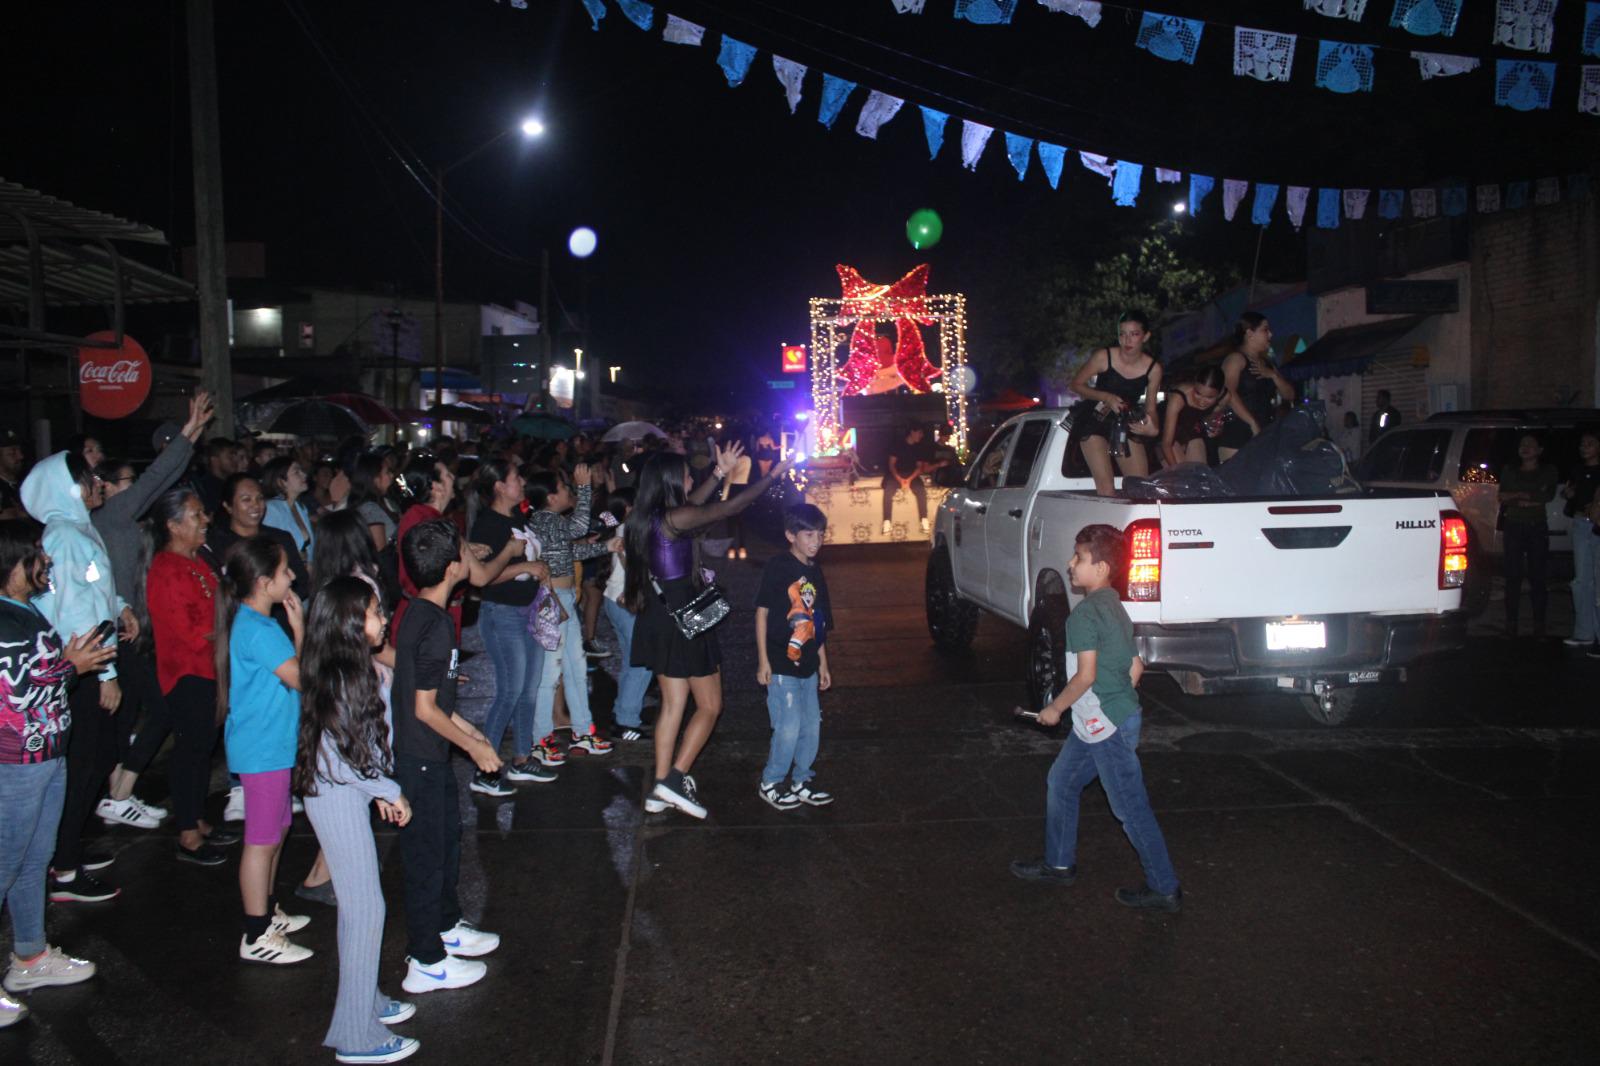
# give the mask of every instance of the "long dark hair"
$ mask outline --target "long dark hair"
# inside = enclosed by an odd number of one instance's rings
[[[477,516],[484,508],[492,508],[495,499],[494,484],[505,480],[515,468],[514,461],[499,455],[483,458],[474,471],[469,484],[470,489],[467,500],[467,529],[472,529],[476,523]]]
[[[1247,310],[1241,313],[1235,325],[1231,343],[1234,349],[1242,348],[1246,333],[1258,329],[1262,323],[1267,322],[1267,317],[1259,312]]]
[[[363,573],[382,587],[379,565],[366,522],[355,510],[346,510],[321,512],[315,520],[316,548],[312,563],[312,581],[314,591],[324,589],[338,579]]]
[[[44,591],[35,586],[33,578],[39,557],[44,553],[41,541],[43,526],[28,516],[11,519],[0,520],[0,588],[9,582],[12,571],[20,564],[29,580],[30,588],[35,592]]]
[[[378,491],[376,481],[387,465],[387,458],[378,454],[367,454],[358,458],[350,475],[351,487],[349,499],[349,509],[358,509],[362,503],[376,502],[393,521],[399,516],[387,493]]]
[[[147,586],[149,569],[155,556],[168,547],[171,537],[169,522],[180,519],[189,500],[199,498],[191,488],[182,487],[170,490],[157,498],[150,506],[141,524],[141,542],[134,586],[128,599],[139,625],[139,635],[136,645],[140,650],[147,650],[153,644],[153,631],[148,609]]]
[[[297,755],[293,777],[293,790],[303,795],[318,795],[319,762],[323,737],[328,735],[338,756],[358,777],[370,780],[390,771],[392,760],[379,681],[365,634],[365,615],[375,596],[370,586],[358,577],[340,576],[321,589],[311,602],[301,662],[302,702]]]
[[[264,496],[270,499],[280,499],[285,498],[284,485],[290,469],[297,461],[294,457],[281,455],[267,462],[262,468],[258,480],[262,488]]]
[[[231,667],[230,650],[231,628],[241,602],[252,595],[258,580],[271,578],[280,566],[288,560],[282,544],[263,535],[257,535],[239,540],[226,553],[215,610],[214,647],[217,688],[217,707],[219,716],[226,714],[230,703],[229,696]]]
[[[635,492],[634,506],[625,523],[626,553],[626,576],[622,606],[637,614],[643,607],[646,589],[649,585],[648,562],[652,526],[658,521],[663,521],[669,512],[686,504],[686,494],[682,486],[689,467],[683,455],[662,451],[651,456],[642,466]]]

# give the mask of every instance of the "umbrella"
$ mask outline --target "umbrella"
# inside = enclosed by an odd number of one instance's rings
[[[447,404],[432,407],[421,413],[425,420],[462,423],[487,424],[494,422],[493,415],[489,412],[473,406],[461,404]]]
[[[368,427],[355,412],[347,407],[322,399],[313,399],[294,404],[283,410],[272,423],[270,432],[287,433],[304,438],[325,438],[336,439],[352,435],[366,436]]]
[[[601,438],[602,442],[615,442],[625,440],[640,440],[649,436],[667,437],[667,432],[650,422],[636,420],[621,423],[611,428]]]
[[[518,435],[551,440],[565,440],[576,434],[577,428],[571,423],[559,418],[543,413],[524,413],[512,421],[511,430]]]
[[[336,404],[348,409],[369,425],[387,424],[392,425],[400,425],[400,419],[392,410],[377,400],[362,393],[348,392],[341,392],[317,397],[321,401]]]

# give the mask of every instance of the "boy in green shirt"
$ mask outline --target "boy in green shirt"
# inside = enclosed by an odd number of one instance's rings
[[[1110,580],[1124,568],[1125,535],[1110,525],[1094,524],[1080,529],[1069,571],[1071,582],[1086,593],[1067,620],[1068,646],[1077,658],[1077,668],[1064,690],[1039,713],[1040,724],[1054,727],[1071,707],[1073,729],[1047,776],[1046,854],[1039,859],[1014,861],[1009,868],[1017,878],[1068,886],[1076,879],[1075,855],[1080,794],[1098,776],[1112,808],[1140,859],[1146,882],[1143,887],[1118,889],[1114,898],[1126,906],[1176,912],[1181,908],[1182,893],[1161,832],[1151,808],[1136,753],[1142,715],[1135,688],[1144,669],[1134,644],[1132,624]]]

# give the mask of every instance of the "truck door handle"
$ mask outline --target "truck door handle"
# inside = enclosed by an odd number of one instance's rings
[[[1015,519],[1020,519],[1023,514],[1023,508],[1013,508],[1007,511],[1009,516]]]

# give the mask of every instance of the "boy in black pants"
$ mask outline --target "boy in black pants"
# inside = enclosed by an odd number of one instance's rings
[[[391,694],[394,729],[394,778],[412,803],[413,819],[398,832],[404,875],[408,946],[407,973],[401,987],[413,994],[471,985],[484,977],[487,965],[468,958],[488,954],[500,945],[499,935],[478,930],[462,919],[457,893],[460,853],[458,787],[450,761],[451,744],[464,750],[484,773],[497,773],[502,761],[481,733],[456,712],[459,654],[453,621],[446,608],[452,591],[469,573],[462,538],[452,523],[438,518],[410,529],[400,544],[404,562],[419,591],[402,618],[396,640],[396,667]]]

